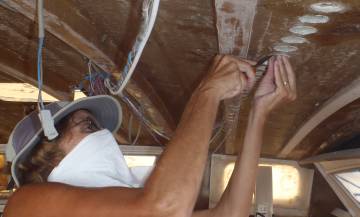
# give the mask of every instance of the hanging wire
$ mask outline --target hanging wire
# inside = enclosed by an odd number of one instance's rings
[[[44,37],[40,37],[42,38],[39,38],[38,48],[37,57],[37,67],[38,85],[38,104],[39,110],[43,110],[44,109],[44,105],[42,96],[43,80],[43,76],[42,59],[42,50],[44,43]]]
[[[92,75],[92,62],[89,58],[88,65],[88,73],[89,77],[90,89],[90,95],[93,95],[95,91],[94,90]]]
[[[129,118],[128,125],[128,139],[129,143],[132,143],[132,127],[133,119],[133,115],[131,114]]]
[[[146,121],[149,124],[147,128],[146,128],[149,133],[157,143],[158,144],[163,145],[158,139],[154,132],[161,137],[167,140],[170,140],[170,138],[160,132],[157,131],[149,121],[148,122],[145,116],[145,111],[142,105],[139,102],[140,112],[142,115],[141,123],[144,123],[146,127],[147,126]]]
[[[159,136],[169,141],[169,137],[164,134],[154,127],[145,117],[144,110],[141,105],[137,106],[123,93],[124,89],[131,77],[141,56],[147,42],[153,29],[158,12],[160,0],[144,0],[142,7],[142,22],[139,33],[135,40],[132,48],[127,57],[127,60],[123,70],[122,69],[120,80],[119,78],[115,84],[111,82],[110,77],[106,77],[103,83],[109,92],[114,95],[117,95],[124,100],[137,116],[146,127],[155,140],[160,144],[159,140],[157,138],[154,133]]]
[[[139,125],[136,137],[135,138],[131,145],[135,145],[137,142],[140,136],[142,128],[142,125],[140,121]]]
[[[216,128],[215,129],[216,132],[215,133],[211,138],[209,144],[210,142],[210,144],[214,142],[221,133],[223,131],[225,123],[224,125],[224,121],[222,121],[220,126]]]
[[[167,140],[170,140],[170,138],[158,130],[145,118],[143,106],[142,108],[141,104],[137,105],[135,105],[125,93],[121,98],[122,98],[125,103],[132,109],[134,113],[149,130],[149,132],[158,143],[161,144],[160,142],[154,134],[154,133],[159,136]]]
[[[104,82],[105,86],[107,87],[111,94],[116,95],[121,95],[124,89],[131,77],[140,58],[144,48],[149,38],[155,23],[156,18],[158,11],[160,0],[145,0],[142,7],[142,13],[143,21],[140,28],[140,31],[134,43],[132,50],[128,53],[127,61],[121,74],[121,78],[114,85],[111,81],[110,78],[106,78]]]
[[[226,131],[224,136],[223,137],[223,138],[216,148],[214,150],[212,153],[215,154],[213,153],[217,153],[217,152],[223,145],[228,138],[229,138],[231,131]],[[225,128],[224,126],[223,128],[220,132],[224,130]]]
[[[43,11],[44,5],[43,0],[38,0],[38,6],[37,10],[38,16],[38,36],[39,40],[38,43],[37,62],[37,67],[38,87],[39,91],[38,94],[38,104],[39,110],[43,110],[44,109],[44,105],[42,96],[43,78],[42,56],[42,49],[44,45],[45,32],[44,21]]]
[[[108,91],[104,84],[104,80],[109,77],[109,73],[103,71],[97,67],[96,66],[91,60],[89,60],[87,66],[88,70],[85,75],[83,79],[79,82],[79,84],[74,87],[74,90],[85,90],[87,91],[87,95],[91,96],[98,95],[104,95],[108,94]]]

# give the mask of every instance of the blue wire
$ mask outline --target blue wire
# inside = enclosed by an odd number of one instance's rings
[[[44,43],[44,37],[40,38],[39,39],[38,47],[37,58],[37,72],[38,80],[39,98],[39,103],[42,110],[44,108],[44,104],[43,103],[41,94],[43,83],[41,74],[42,66],[42,50]]]
[[[123,78],[125,78],[129,71],[132,64],[133,54],[131,51],[128,55],[127,62],[124,69],[123,74]]]

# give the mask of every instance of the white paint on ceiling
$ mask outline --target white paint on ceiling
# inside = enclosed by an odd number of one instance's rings
[[[300,25],[296,25],[298,26],[295,26],[291,28],[290,27],[290,32],[295,33],[293,34],[304,35],[308,35],[316,33],[318,31],[315,27]]]
[[[293,36],[288,36],[281,38],[282,42],[292,44],[301,44],[306,42],[308,41],[304,38],[299,36],[291,35]]]
[[[309,7],[315,11],[325,13],[334,13],[341,12],[345,10],[345,6],[342,4],[338,2],[324,1],[326,2],[321,2],[313,4]]]
[[[300,22],[305,23],[316,24],[321,23],[325,23],[329,22],[330,18],[328,16],[320,15],[305,15],[300,17],[299,18]]]
[[[283,52],[287,53],[297,51],[298,49],[297,47],[289,45],[283,44],[278,44],[280,45],[275,45],[274,48],[275,51],[279,52]]]

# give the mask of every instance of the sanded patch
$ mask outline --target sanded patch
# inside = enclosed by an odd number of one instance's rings
[[[257,0],[243,0],[239,1],[235,0],[215,0],[215,4],[217,19],[217,26],[219,42],[219,49],[220,53],[227,54],[231,54],[243,57],[246,57],[249,47],[252,32],[252,28],[254,19],[256,12]]]

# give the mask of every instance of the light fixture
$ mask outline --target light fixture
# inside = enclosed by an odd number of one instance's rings
[[[300,175],[298,169],[292,166],[287,165],[273,164],[259,164],[259,166],[268,166],[272,167],[273,187],[273,197],[274,201],[287,201],[295,199],[299,194],[300,179]],[[233,171],[235,164],[231,163],[225,167],[223,177],[223,184],[222,188],[225,190],[230,178]]]
[[[291,28],[290,27],[290,32],[291,32],[295,34],[302,35],[308,35],[316,33],[318,30],[314,27],[301,25],[297,25],[295,26]]]
[[[0,83],[0,100],[6,101],[17,102],[37,102],[38,100],[38,88],[28,83]],[[42,96],[44,102],[51,102],[58,101],[58,99],[48,94],[43,91]]]
[[[313,4],[309,7],[315,11],[325,13],[335,13],[340,12],[345,10],[345,6],[342,4],[337,2],[325,1],[326,2],[321,2]]]
[[[282,42],[292,44],[301,44],[306,42],[308,41],[304,38],[299,36],[291,35],[293,36],[288,36],[281,38]]]
[[[298,50],[298,48],[294,46],[290,45],[282,44],[278,44],[280,45],[276,45],[272,48],[276,51],[279,52],[286,52],[284,53],[294,52]]]
[[[321,24],[329,22],[330,18],[328,16],[320,15],[306,15],[299,17],[300,22],[304,23],[317,24]]]

